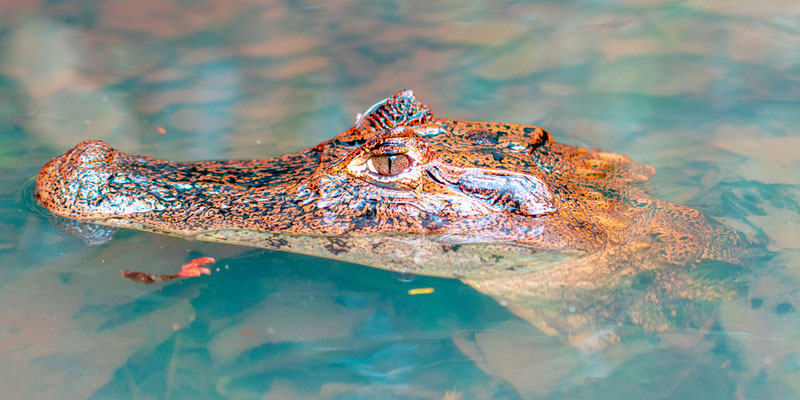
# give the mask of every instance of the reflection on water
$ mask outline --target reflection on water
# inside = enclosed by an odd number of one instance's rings
[[[601,3],[467,2],[178,1],[116,0],[101,2],[0,2],[0,255],[0,398],[642,398],[794,398],[800,396],[800,268],[798,262],[800,235],[800,102],[800,6],[784,2],[694,2],[622,1]],[[657,168],[653,183],[661,199],[687,204],[740,231],[769,252],[737,272],[714,264],[698,271],[697,287],[734,293],[688,304],[649,302],[635,284],[586,304],[639,303],[640,315],[624,321],[557,302],[539,301],[534,308],[542,315],[567,321],[577,311],[609,323],[557,335],[544,324],[535,326],[511,313],[505,299],[488,297],[455,280],[419,277],[404,283],[392,273],[303,256],[192,242],[121,230],[109,243],[91,247],[64,233],[24,204],[23,187],[45,162],[83,139],[102,139],[127,152],[174,159],[251,158],[294,152],[327,139],[353,123],[356,112],[403,87],[412,88],[439,116],[543,125],[559,140],[621,152]],[[218,259],[211,276],[151,286],[135,285],[117,275],[123,269],[165,274],[200,254]],[[432,294],[409,296],[408,289],[434,287]]]

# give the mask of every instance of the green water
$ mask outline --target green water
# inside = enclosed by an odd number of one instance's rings
[[[214,399],[407,399],[539,398],[790,399],[800,395],[800,5],[782,1],[607,2],[427,1],[202,1],[111,0],[103,1],[0,2],[0,399]],[[657,169],[652,182],[660,199],[686,204],[739,230],[765,250],[734,282],[742,289],[731,299],[697,305],[698,315],[678,315],[658,332],[642,330],[595,348],[545,333],[498,302],[455,280],[400,276],[390,272],[298,255],[187,241],[122,230],[108,243],[92,246],[57,229],[30,201],[30,180],[44,163],[84,139],[101,139],[126,152],[176,160],[268,157],[312,146],[351,126],[357,113],[402,88],[409,88],[440,117],[542,125],[560,141],[626,154]],[[120,269],[172,274],[179,265],[198,256],[216,257],[211,276],[146,286],[120,278]],[[588,336],[602,339],[619,327],[599,325]],[[410,296],[409,289],[431,287],[435,293]]]

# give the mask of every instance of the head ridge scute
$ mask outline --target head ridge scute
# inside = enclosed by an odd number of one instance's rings
[[[399,126],[409,126],[426,124],[432,120],[433,116],[430,108],[417,100],[414,96],[413,91],[408,88],[399,92],[383,101],[376,104],[366,111],[364,115],[359,118],[356,124],[355,128],[359,130],[372,132],[389,130]]]

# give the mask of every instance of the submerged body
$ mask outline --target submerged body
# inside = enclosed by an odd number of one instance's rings
[[[544,129],[532,126],[437,119],[407,89],[373,107],[350,128],[330,140],[296,154],[261,160],[178,163],[124,154],[99,141],[86,141],[44,166],[37,179],[37,197],[55,215],[92,223],[144,230],[193,239],[223,242],[308,254],[398,271],[458,278],[482,291],[509,302],[511,309],[547,331],[556,331],[531,301],[552,297],[552,291],[570,287],[570,293],[557,296],[580,306],[585,294],[629,288],[646,272],[651,290],[665,300],[700,296],[697,282],[686,278],[703,259],[735,264],[742,242],[738,235],[709,221],[694,209],[652,198],[645,183],[655,170],[617,154],[557,143]],[[609,307],[636,307],[607,299]],[[657,320],[648,327],[658,329]],[[722,295],[718,290],[708,296]]]

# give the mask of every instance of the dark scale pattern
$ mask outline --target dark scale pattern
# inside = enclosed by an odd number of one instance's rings
[[[345,234],[428,234],[457,235],[472,241],[511,241],[541,250],[576,250],[593,253],[624,245],[651,249],[652,254],[669,263],[683,263],[706,257],[730,261],[735,258],[728,249],[738,240],[725,230],[709,224],[699,213],[686,207],[652,199],[643,185],[655,171],[651,167],[632,162],[626,156],[556,143],[549,133],[535,126],[434,119],[430,109],[415,99],[412,91],[405,90],[373,107],[357,124],[331,140],[295,154],[260,160],[179,163],[127,155],[99,141],[86,141],[44,166],[37,179],[37,193],[42,203],[56,215],[84,221],[132,227],[185,236],[196,236],[209,232],[253,231],[268,234],[293,234],[335,236]],[[409,168],[391,177],[379,176],[368,168],[369,157],[400,153],[409,158]],[[337,238],[324,245],[336,257],[348,248],[347,241]],[[725,247],[712,243],[716,238],[725,238]]]

